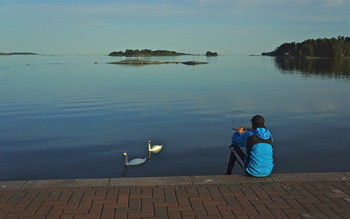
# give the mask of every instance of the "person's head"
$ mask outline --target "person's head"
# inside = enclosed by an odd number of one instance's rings
[[[261,128],[265,128],[265,120],[263,116],[259,115],[255,115],[254,118],[253,116],[251,120],[252,124],[252,129]]]

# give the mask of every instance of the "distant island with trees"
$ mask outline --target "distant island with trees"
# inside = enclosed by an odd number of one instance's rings
[[[190,55],[188,54],[175,52],[175,51],[159,50],[153,51],[148,49],[138,50],[139,49],[134,50],[128,49],[124,51],[126,52],[120,51],[116,52],[112,52],[108,55],[111,56],[121,56],[132,57],[151,56],[173,56]]]
[[[5,53],[0,52],[0,55],[39,55],[37,53],[27,52],[19,52]]]
[[[331,58],[339,58],[350,57],[350,37],[340,36],[336,38],[310,39],[306,40],[300,43],[294,43],[296,42],[288,43],[284,43],[278,47],[274,51],[268,52],[264,52],[260,55],[266,56],[287,57],[308,57]]]
[[[120,51],[110,52],[108,56],[116,56],[135,57],[141,57],[160,56],[174,56],[191,55],[195,55],[193,54],[181,53],[173,51],[163,50],[155,50],[155,51],[147,49],[139,50],[137,49],[135,50],[128,49],[124,51],[126,52]],[[218,56],[218,53],[216,52],[207,51],[205,55],[208,56]]]

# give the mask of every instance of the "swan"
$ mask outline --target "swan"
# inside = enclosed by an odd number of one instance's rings
[[[148,151],[150,152],[157,153],[162,149],[163,145],[153,145],[151,148],[151,142],[152,141],[148,140]]]
[[[127,166],[131,166],[143,164],[146,160],[146,157],[142,159],[141,158],[137,158],[133,159],[129,162],[128,163],[128,158],[127,153],[123,153],[123,154],[125,157],[125,165]]]

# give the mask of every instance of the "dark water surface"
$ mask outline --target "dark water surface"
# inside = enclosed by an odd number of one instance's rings
[[[10,180],[142,176],[207,175],[224,173],[227,149],[230,144],[232,119],[249,125],[249,119],[256,114],[264,114],[275,141],[275,173],[301,172],[350,171],[350,92],[349,59],[340,64],[335,63],[334,68],[317,61],[309,64],[293,61],[276,61],[272,57],[221,56],[212,58],[187,56],[158,58],[148,58],[152,60],[171,61],[208,61],[207,65],[190,66],[170,64],[166,65],[153,65],[137,67],[105,64],[109,62],[123,59],[104,56],[2,56],[0,60],[0,180]],[[147,142],[148,138],[155,144],[165,144],[161,153],[151,155],[151,160],[141,166],[124,168],[123,152],[127,152],[130,158],[147,156]],[[233,172],[240,174],[241,170],[237,167]]]

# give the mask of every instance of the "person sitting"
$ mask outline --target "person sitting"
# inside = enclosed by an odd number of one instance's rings
[[[260,115],[256,115],[251,119],[252,125],[252,130],[248,131],[244,131],[244,126],[238,127],[236,132],[233,133],[232,138],[232,145],[230,146],[227,158],[226,173],[228,175],[232,174],[232,170],[236,160],[248,176],[259,177],[265,177],[271,174],[274,166],[273,159],[273,148],[272,144],[273,140],[270,132],[265,126],[265,121],[264,117]],[[241,149],[241,147],[246,147],[246,155]]]

